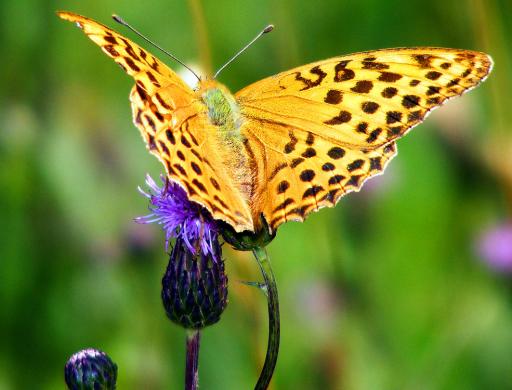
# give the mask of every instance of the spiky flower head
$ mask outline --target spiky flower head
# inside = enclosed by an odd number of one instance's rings
[[[141,194],[148,198],[150,202],[149,206],[150,214],[142,217],[136,218],[136,222],[144,224],[152,223],[156,223],[162,226],[166,236],[166,246],[168,247],[171,238],[178,238],[182,240],[192,254],[199,255],[200,250],[204,255],[216,255],[217,253],[214,248],[214,244],[218,239],[218,230],[215,222],[207,211],[198,204],[190,201],[185,192],[178,184],[169,182],[164,176],[159,177],[163,186],[159,186],[148,174],[146,177],[146,184],[149,189],[148,193],[139,187]]]
[[[65,366],[65,381],[69,390],[110,390],[115,389],[117,377],[117,365],[103,352],[93,349],[86,349],[72,355]]]

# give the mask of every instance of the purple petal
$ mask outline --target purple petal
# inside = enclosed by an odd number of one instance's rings
[[[149,199],[149,207],[150,212],[148,215],[135,218],[135,222],[142,224],[156,223],[160,225],[165,233],[167,249],[170,239],[179,237],[183,239],[186,245],[191,252],[195,254],[198,246],[205,255],[211,254],[215,256],[213,248],[212,240],[218,240],[218,234],[215,222],[206,210],[199,205],[189,200],[185,192],[178,184],[168,182],[164,176],[160,177],[163,187],[159,187],[155,181],[148,175],[146,177],[146,184],[149,190],[147,192],[139,187],[138,189],[141,194]]]

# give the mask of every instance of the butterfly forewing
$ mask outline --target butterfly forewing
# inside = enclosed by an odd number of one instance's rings
[[[262,194],[253,206],[254,214],[263,213],[273,229],[289,219],[303,220],[310,212],[325,206],[333,206],[343,194],[358,189],[366,179],[381,172],[395,153],[394,141],[423,120],[428,113],[451,97],[457,96],[481,82],[491,70],[492,62],[486,54],[471,51],[437,48],[414,48],[410,49],[389,49],[354,54],[302,66],[255,83],[243,89],[236,94],[243,115],[247,118],[244,131],[258,150],[255,154],[265,156],[265,164],[260,164],[259,181],[260,185],[256,192]]]
[[[169,178],[182,186],[186,191],[190,199],[199,203],[209,210],[214,217],[230,224],[238,230],[252,230],[253,225],[248,204],[236,189],[230,176],[219,157],[220,146],[216,141],[216,128],[207,121],[204,104],[200,103],[192,90],[168,67],[149,53],[131,41],[105,26],[82,16],[66,12],[60,12],[59,17],[74,22],[109,56],[115,60],[136,82],[130,94],[134,122],[146,143],[149,150],[164,164]]]
[[[171,69],[145,50],[131,41],[106,26],[88,18],[75,14],[67,12],[59,12],[58,15],[63,19],[76,23],[93,42],[100,46],[105,53],[115,61],[131,76],[137,81],[142,82],[141,86],[151,95],[157,92],[162,86],[167,87],[171,86],[179,89],[182,94],[191,95],[192,91]],[[171,99],[166,102],[170,103],[175,99]],[[172,98],[179,98],[179,95]]]

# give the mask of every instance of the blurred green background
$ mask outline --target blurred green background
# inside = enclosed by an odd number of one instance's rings
[[[133,218],[147,213],[147,201],[136,192],[147,171],[157,178],[161,165],[148,154],[131,119],[128,94],[133,82],[75,27],[55,17],[56,9],[72,10],[108,24],[137,42],[136,38],[109,18],[115,12],[189,64],[199,64],[209,52],[197,37],[201,28],[206,29],[214,69],[219,66],[270,21],[277,28],[223,72],[220,80],[235,91],[256,80],[300,64],[355,51],[401,46],[447,46],[487,51],[495,58],[495,69],[486,83],[462,98],[449,103],[399,143],[399,154],[384,175],[367,183],[360,193],[347,195],[335,209],[324,209],[303,222],[284,225],[269,248],[280,290],[282,314],[282,344],[273,389],[512,389],[512,274],[494,267],[479,256],[480,237],[506,223],[512,204],[512,42],[512,4],[509,0],[351,1],[203,1],[203,20],[195,14],[193,1],[103,1],[9,0],[0,2],[2,62],[0,86],[0,389],[63,389],[63,367],[68,357],[85,346],[105,350],[119,366],[119,389],[180,389],[183,385],[185,331],[167,321],[160,300],[160,282],[167,260],[159,227],[135,225]],[[230,302],[221,322],[203,332],[199,381],[204,389],[253,389],[264,356],[266,344],[266,306],[262,294],[238,281],[259,279],[256,263],[248,254],[225,251],[230,287]],[[174,70],[180,67],[163,58]]]

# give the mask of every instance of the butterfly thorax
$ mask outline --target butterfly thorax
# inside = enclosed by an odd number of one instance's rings
[[[199,87],[196,93],[198,97],[206,107],[206,115],[209,123],[215,131],[212,135],[212,144],[218,144],[217,152],[225,171],[231,177],[233,187],[238,189],[242,197],[249,203],[253,189],[253,178],[250,171],[248,158],[244,143],[246,139],[241,131],[243,123],[243,118],[240,112],[239,106],[232,93],[223,85],[214,80],[206,80],[200,82]]]
[[[242,122],[238,105],[234,97],[227,88],[214,80],[201,81],[198,92],[201,99],[207,107],[208,118],[211,123],[219,128],[225,137],[232,138],[240,138],[240,128]]]

